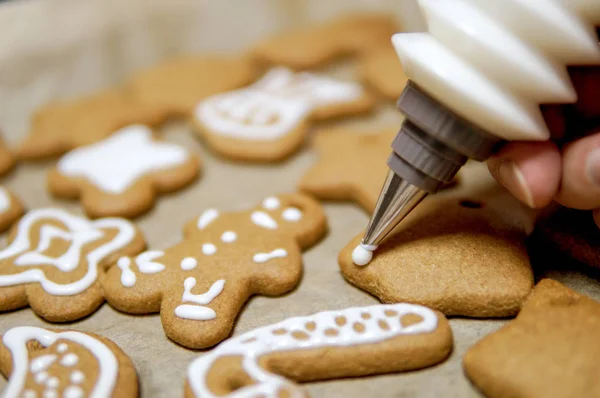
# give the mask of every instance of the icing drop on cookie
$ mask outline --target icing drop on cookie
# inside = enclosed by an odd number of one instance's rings
[[[66,367],[71,367],[77,364],[79,360],[78,356],[74,353],[70,353],[66,355],[60,360],[60,364]]]
[[[278,225],[274,219],[266,213],[261,211],[255,211],[251,213],[251,221],[256,225],[264,228],[271,229],[277,229]]]
[[[23,393],[22,397],[25,398],[37,398],[37,393],[33,390],[25,390]]]
[[[352,259],[354,264],[361,266],[367,265],[371,261],[373,256],[373,252],[378,247],[375,245],[365,245],[361,243],[353,250],[352,255]]]
[[[219,216],[219,212],[215,209],[206,209],[201,215],[198,219],[197,224],[197,228],[199,229],[203,229],[212,222]]]
[[[68,345],[65,343],[60,343],[57,347],[57,352],[59,353],[63,353],[67,351],[68,349]]]
[[[180,265],[181,269],[186,270],[190,270],[195,269],[198,263],[197,260],[193,257],[186,257],[181,260]]]
[[[274,258],[283,258],[287,256],[287,251],[281,248],[272,251],[268,253],[258,253],[253,256],[253,261],[257,263],[263,263],[268,261]]]
[[[134,272],[130,268],[131,262],[130,258],[126,257],[122,257],[117,261],[117,265],[121,270],[121,276],[120,280],[122,285],[125,287],[131,287],[135,285],[136,281],[136,276]]]
[[[74,371],[70,374],[70,381],[75,384],[79,384],[83,382],[85,378],[85,377],[84,373],[78,370]]]
[[[37,373],[45,370],[55,362],[57,358],[57,356],[53,354],[47,354],[49,355],[44,355],[37,357],[33,360],[32,360],[30,365],[30,369],[32,373]]]
[[[63,394],[63,398],[84,398],[85,394],[82,388],[78,386],[69,386],[64,390]]]
[[[60,380],[56,377],[50,377],[46,382],[46,386],[51,389],[53,389],[57,388],[60,384]]]
[[[35,373],[34,380],[37,382],[35,383],[41,384],[45,382],[48,379],[49,375],[47,372],[43,371],[36,374]]]
[[[302,217],[302,212],[297,208],[293,207],[289,207],[284,210],[282,214],[282,218],[287,221],[295,222],[299,221]]]
[[[222,241],[226,243],[230,243],[235,241],[237,239],[237,235],[235,232],[231,231],[226,231],[222,234],[221,239]]]
[[[154,260],[160,257],[164,256],[164,251],[153,250],[147,251],[140,254],[135,258],[135,262],[140,272],[147,274],[151,274],[158,273],[164,270],[167,267],[163,264],[155,261]]]
[[[9,210],[11,202],[7,191],[2,187],[0,187],[0,213],[3,213]]]
[[[215,245],[210,243],[206,243],[202,245],[202,251],[205,255],[209,256],[215,254],[217,251],[217,249]]]
[[[279,208],[280,206],[280,202],[278,198],[274,197],[267,197],[263,202],[262,207],[268,210],[274,210]]]

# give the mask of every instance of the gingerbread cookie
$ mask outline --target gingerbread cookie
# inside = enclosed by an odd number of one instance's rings
[[[136,73],[129,81],[128,86],[134,96],[143,102],[155,105],[163,109],[171,116],[186,116],[192,113],[195,105],[206,97],[245,86],[253,81],[257,75],[257,71],[247,57],[236,58],[211,56],[213,57],[187,57],[170,60]]]
[[[69,330],[53,330],[30,326],[10,328],[2,337],[0,348],[0,371],[9,378],[8,384],[3,394],[5,398],[63,397],[68,398],[98,397],[125,398],[138,398],[138,383],[136,371],[130,358],[111,340],[91,333]]]
[[[325,200],[352,200],[369,212],[373,211],[388,171],[387,160],[392,151],[391,144],[398,131],[398,127],[390,127],[368,133],[364,133],[343,128],[336,128],[320,131],[313,135],[313,145],[317,152],[318,161],[303,177],[298,185],[298,189]],[[456,179],[445,187],[449,187],[456,184]]]
[[[15,163],[14,158],[10,150],[6,146],[2,139],[0,137],[0,175],[3,175],[12,169]]]
[[[58,197],[71,198],[80,197],[86,213],[92,217],[119,216],[130,218],[137,216],[149,210],[153,205],[157,194],[177,190],[193,181],[198,175],[200,164],[199,158],[180,146],[159,141],[153,138],[151,129],[143,125],[130,125],[119,130],[107,138],[94,144],[77,148],[61,158],[56,167],[48,174],[48,185],[51,192]]]
[[[367,111],[374,105],[373,98],[359,85],[309,73],[296,73],[284,68],[273,68],[258,81],[246,88],[210,97],[198,104],[195,111],[194,121],[199,133],[211,147],[221,155],[237,159],[262,161],[279,160],[291,154],[303,143],[311,119],[322,119]]]
[[[24,207],[22,203],[18,197],[13,193],[9,190],[1,186],[0,187],[0,232],[4,232],[22,215],[24,211]]]
[[[361,58],[359,62],[358,72],[364,82],[375,91],[388,98],[393,101],[397,101],[403,91],[408,79],[403,70],[402,65],[393,47],[389,44],[365,53]]]
[[[134,258],[121,257],[114,268],[109,270],[103,281],[105,296],[110,305],[123,312],[135,314],[160,313],[166,335],[179,344],[191,348],[202,348],[214,345],[226,338],[232,330],[234,322],[246,301],[254,294],[277,296],[290,291],[299,283],[302,272],[301,250],[319,240],[325,231],[325,218],[322,207],[310,198],[299,193],[266,198],[261,206],[249,211],[221,214],[215,209],[206,210],[200,217],[186,225],[183,241],[167,249],[147,251]]]
[[[371,375],[412,370],[427,367],[443,361],[450,353],[453,345],[451,329],[445,316],[422,306],[407,304],[395,304],[353,308],[336,311],[321,312],[310,316],[290,318],[279,323],[262,327],[225,341],[209,353],[203,355],[191,363],[188,369],[185,397],[231,397],[235,396],[294,397],[306,396],[299,386],[290,380],[302,382]]]
[[[600,369],[600,347],[598,343],[600,336],[600,303],[573,291],[553,280],[546,279],[539,282],[517,318],[494,333],[485,337],[466,352],[463,363],[466,374],[477,387],[489,398],[511,397],[600,397],[600,385],[597,381],[597,376]]]
[[[389,43],[393,34],[399,31],[397,23],[388,15],[378,14],[356,14],[345,16],[335,20],[277,35],[268,38],[259,43],[252,52],[255,58],[261,62],[276,65],[282,65],[297,70],[312,68],[321,66],[339,57],[360,54],[384,43]]]
[[[105,138],[120,128],[130,124],[139,123],[155,126],[165,120],[166,114],[161,108],[150,104],[143,104],[127,93],[113,89],[69,101],[54,102],[42,108],[35,114],[31,123],[30,133],[18,149],[18,156],[25,159],[35,159],[59,155],[72,149],[93,143]]]
[[[11,230],[8,247],[0,251],[0,311],[14,310],[29,305],[36,314],[51,322],[62,322],[76,320],[93,313],[103,302],[103,293],[98,278],[110,261],[122,255],[130,255],[138,253],[145,247],[144,239],[134,225],[124,219],[106,218],[92,221],[72,215],[60,209],[47,208],[32,210],[25,214]]]
[[[420,204],[392,233],[375,252],[370,262],[366,252],[359,244],[363,235],[357,236],[340,252],[339,261],[343,276],[351,283],[377,297],[384,303],[407,302],[425,305],[440,311],[447,315],[460,315],[472,317],[503,317],[516,315],[533,288],[533,274],[524,244],[526,234],[521,226],[512,225],[503,212],[494,210],[483,203],[453,199],[436,199],[432,197]]]

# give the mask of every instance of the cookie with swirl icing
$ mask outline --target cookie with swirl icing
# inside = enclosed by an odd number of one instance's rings
[[[136,314],[159,313],[165,333],[173,341],[190,348],[204,348],[217,344],[229,335],[242,308],[252,295],[280,296],[292,290],[300,281],[302,274],[302,250],[318,241],[324,235],[326,224],[323,209],[313,198],[300,194],[287,194],[269,197],[250,211],[220,213],[217,209],[208,209],[186,225],[182,241],[167,249],[146,251],[135,257],[121,257],[105,275],[102,285],[106,300],[111,306],[125,313]]]

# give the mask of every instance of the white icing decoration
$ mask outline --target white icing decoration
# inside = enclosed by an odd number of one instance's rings
[[[279,208],[280,206],[280,202],[278,198],[274,197],[267,197],[263,202],[262,207],[268,210],[274,210]]]
[[[22,395],[23,398],[37,398],[37,393],[33,390],[25,390]]]
[[[226,231],[222,234],[221,239],[222,241],[226,243],[230,243],[235,241],[237,239],[237,235],[235,232],[231,231]]]
[[[206,256],[212,255],[216,253],[217,249],[215,245],[210,243],[206,243],[202,245],[202,251]]]
[[[182,259],[180,263],[180,267],[184,270],[191,270],[195,268],[198,264],[197,260],[193,257],[186,257]]]
[[[74,384],[78,384],[82,383],[85,379],[85,377],[84,373],[78,370],[71,372],[70,377],[70,381]]]
[[[60,296],[73,295],[83,292],[96,281],[99,262],[111,254],[129,244],[136,234],[134,226],[126,220],[117,218],[104,218],[93,221],[74,216],[60,209],[49,209],[31,210],[18,223],[16,236],[8,247],[0,251],[0,260],[18,255],[15,264],[21,267],[33,267],[20,273],[8,275],[0,275],[0,286],[11,286],[28,283],[38,282],[47,293]],[[52,265],[64,272],[69,272],[80,266],[87,266],[87,271],[81,279],[70,283],[56,283],[46,278],[45,273],[36,265]],[[71,246],[63,255],[57,258],[51,258],[41,253],[49,246],[53,238],[67,239],[71,241]],[[44,224],[40,229],[41,238],[37,248],[31,248],[30,231],[31,227],[44,220],[54,220],[62,223],[69,232],[63,231],[49,224]],[[103,229],[116,230],[116,235],[109,241],[97,247],[86,255],[84,262],[81,258],[81,250],[84,244],[104,237]]]
[[[48,379],[49,375],[47,372],[43,371],[44,372],[40,372],[34,375],[34,380],[39,384],[43,384]]]
[[[75,149],[68,153],[59,160],[57,167],[61,174],[68,176],[84,178],[105,192],[112,194],[121,194],[131,187],[137,180],[149,173],[166,170],[184,164],[189,157],[189,153],[182,147],[176,145],[152,140],[152,130],[145,125],[131,125],[121,129],[102,141]]]
[[[251,213],[251,221],[256,225],[264,228],[271,229],[277,229],[278,226],[276,221],[272,217],[266,213],[261,211],[255,211]]]
[[[49,366],[57,360],[57,356],[53,354],[48,354],[46,355],[42,355],[38,357],[31,361],[30,368],[31,373],[37,373],[46,370]]]
[[[57,352],[59,353],[63,353],[67,351],[68,349],[68,345],[65,343],[60,343],[57,347]]]
[[[62,357],[60,361],[60,364],[66,367],[71,367],[77,364],[79,360],[78,356],[77,355],[73,353],[69,353]]]
[[[82,388],[78,386],[69,386],[64,390],[63,394],[63,398],[83,398],[84,396],[84,392]]]
[[[359,266],[363,266],[368,264],[371,260],[373,256],[373,252],[378,247],[375,245],[366,245],[361,243],[354,249],[352,253],[352,257],[353,263]]]
[[[345,310],[321,312],[311,316],[290,318],[279,323],[262,327],[225,341],[211,351],[204,354],[192,362],[188,368],[187,379],[194,396],[208,398],[220,396],[210,390],[207,384],[207,374],[216,361],[226,356],[242,356],[242,367],[254,383],[243,387],[235,391],[235,397],[276,396],[278,391],[286,390],[291,394],[299,394],[298,387],[280,376],[272,374],[259,366],[260,356],[271,353],[305,349],[313,349],[327,347],[344,347],[371,344],[385,341],[401,335],[432,333],[437,327],[437,315],[430,309],[422,306],[402,303],[403,304],[377,305],[366,307],[350,308]],[[404,327],[399,320],[405,314],[415,314],[423,318],[420,322]],[[308,335],[308,340],[297,340],[292,335],[292,331],[302,331]],[[354,322],[359,322],[366,327],[361,334],[352,327]],[[344,326],[338,326],[334,319],[340,316],[345,317],[347,321]],[[309,331],[304,326],[309,322],[315,322],[315,331]],[[377,323],[383,319],[389,326],[388,330],[382,329]],[[332,336],[324,333],[328,329],[335,329],[339,335]],[[272,333],[278,329],[285,329],[288,333],[277,335]],[[392,310],[398,314],[391,317],[386,315],[385,310]],[[371,315],[367,320],[362,317],[363,312]]]
[[[281,248],[272,251],[268,253],[258,253],[253,256],[253,261],[257,263],[263,263],[268,261],[274,258],[283,258],[287,256],[287,251]]]
[[[10,209],[11,203],[10,197],[7,191],[2,187],[0,187],[0,213],[4,213]]]
[[[352,102],[360,98],[365,92],[357,83],[339,81],[335,79],[306,72],[295,73],[286,68],[278,67],[272,69],[257,82],[245,88],[209,97],[199,103],[195,110],[195,118],[212,133],[249,140],[274,140],[292,131],[309,116],[313,109],[322,106]]]
[[[48,389],[44,391],[42,397],[45,398],[58,398],[57,392],[54,390],[50,390]]]
[[[89,335],[79,332],[72,331],[60,332],[53,332],[42,328],[25,326],[12,328],[3,335],[2,340],[5,346],[10,350],[13,362],[12,373],[3,396],[5,398],[14,398],[18,397],[25,384],[28,367],[28,358],[27,341],[36,340],[44,347],[49,347],[59,339],[71,341],[84,347],[97,359],[98,367],[98,376],[89,396],[93,398],[107,397],[112,395],[118,377],[118,362],[113,352],[101,342]]]
[[[117,260],[117,265],[121,270],[121,276],[120,280],[122,285],[125,287],[131,287],[135,285],[136,281],[136,276],[134,272],[130,268],[131,262],[130,258],[126,257],[122,257]]]
[[[136,256],[135,261],[137,267],[139,271],[145,274],[151,274],[158,273],[164,270],[166,267],[164,264],[154,261],[155,259],[163,256],[165,252],[156,250],[152,250],[150,251],[146,251]]]
[[[199,295],[191,293],[197,282],[194,277],[187,277],[184,282],[184,292],[182,296],[182,302],[191,302],[199,305],[179,305],[175,310],[175,315],[181,318],[195,320],[210,320],[216,318],[216,312],[212,309],[204,306],[211,302],[223,291],[225,280],[221,279],[213,283],[207,292]]]
[[[198,219],[197,224],[197,228],[199,229],[203,229],[212,222],[219,216],[219,212],[215,209],[206,209],[201,215]]]
[[[293,207],[289,207],[284,210],[282,214],[282,218],[287,221],[294,222],[296,222],[302,219],[302,212],[297,208]]]
[[[60,380],[56,377],[50,377],[46,382],[46,386],[51,389],[56,389],[60,384]]]

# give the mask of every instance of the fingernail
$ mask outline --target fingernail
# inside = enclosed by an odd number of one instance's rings
[[[524,176],[516,164],[516,163],[510,160],[504,160],[499,164],[498,175],[501,184],[503,185],[517,196],[528,206],[532,208],[535,207],[532,195]]]
[[[592,151],[588,156],[587,163],[586,162],[588,178],[591,182],[597,186],[600,186],[600,148],[599,148]]]

